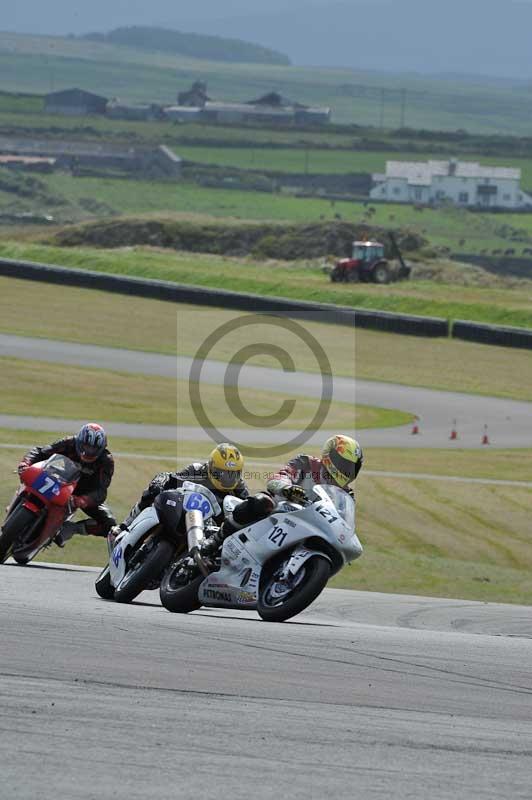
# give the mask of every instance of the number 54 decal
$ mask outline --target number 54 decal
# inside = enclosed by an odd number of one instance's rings
[[[268,539],[273,543],[280,547],[282,546],[287,536],[287,532],[280,527],[276,525],[272,530],[268,536]]]

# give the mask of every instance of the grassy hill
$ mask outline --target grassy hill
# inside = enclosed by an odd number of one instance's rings
[[[524,84],[509,84],[487,78],[475,80],[372,73],[359,70],[287,66],[272,64],[243,64],[217,62],[114,44],[70,38],[0,33],[0,90],[42,93],[77,85],[110,97],[118,95],[124,100],[139,101],[174,102],[177,92],[189,88],[192,79],[207,81],[209,95],[218,100],[248,100],[275,89],[285,96],[306,104],[331,106],[334,121],[386,128],[408,127],[447,130],[465,129],[472,132],[529,134],[532,117],[528,87]]]
[[[115,44],[152,51],[159,51],[215,61],[287,65],[291,62],[288,57],[274,50],[239,39],[210,36],[155,27],[140,26],[119,27],[107,33],[92,33],[79,37],[83,40]]]

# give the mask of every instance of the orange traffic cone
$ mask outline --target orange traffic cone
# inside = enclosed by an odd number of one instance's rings
[[[458,439],[456,420],[453,420],[453,425],[449,438],[450,440],[454,440]]]
[[[481,444],[484,445],[488,445],[490,444],[487,431],[487,424],[485,424],[484,427],[484,432],[481,440]]]
[[[412,435],[416,435],[420,433],[419,426],[419,417],[415,416],[414,419],[411,432]]]

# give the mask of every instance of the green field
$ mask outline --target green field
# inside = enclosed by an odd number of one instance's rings
[[[437,209],[417,209],[408,205],[374,204],[374,212],[368,212],[367,204],[345,200],[329,200],[316,197],[297,197],[285,192],[276,193],[204,187],[188,182],[151,181],[120,178],[75,177],[68,174],[57,173],[38,177],[43,189],[32,197],[0,190],[0,212],[27,211],[50,214],[60,223],[109,218],[114,214],[143,215],[206,217],[217,219],[309,223],[315,221],[339,220],[412,230],[428,240],[432,248],[445,248],[448,253],[484,254],[501,253],[511,248],[518,257],[532,247],[532,213],[505,213],[489,214],[448,207]],[[0,225],[0,237],[9,236],[10,229]],[[302,155],[294,150],[294,159]]]
[[[51,90],[77,86],[111,97],[119,95],[126,101],[144,101],[175,102],[176,92],[189,87],[193,79],[207,80],[210,95],[219,100],[248,100],[275,89],[299,102],[330,106],[336,122],[397,128],[403,120],[409,127],[447,130],[466,129],[472,131],[519,133],[528,134],[531,120],[526,86],[511,86],[489,78],[458,82],[452,79],[437,79],[415,75],[388,75],[343,69],[326,69],[212,62],[75,39],[2,33],[0,37],[0,89],[43,93]],[[404,121],[401,112],[401,89],[408,89],[408,99]],[[387,89],[382,107],[382,88]]]
[[[384,173],[387,160],[410,161],[447,160],[439,151],[401,151],[391,150],[378,152],[334,149],[328,150],[308,147],[272,148],[261,146],[240,148],[236,147],[211,147],[186,145],[180,144],[174,148],[177,155],[188,161],[199,163],[233,167],[247,170],[307,174]],[[521,187],[532,187],[532,159],[500,156],[489,157],[473,152],[467,154],[464,160],[477,162],[487,166],[502,166],[518,168],[522,171]]]
[[[58,292],[56,286],[0,277],[0,292],[5,301],[0,321],[0,332],[172,354],[195,355],[200,342],[219,327],[242,316],[239,312],[129,297],[92,290],[64,287]],[[302,321],[304,328],[317,339],[325,350],[334,374],[449,390],[496,395],[532,401],[532,360],[528,351],[511,348],[495,347],[444,338],[434,340]],[[242,335],[236,331],[217,342],[210,357],[226,362],[242,344]],[[290,342],[290,351],[298,370],[315,372],[318,368],[315,357],[298,340]],[[253,332],[255,337],[278,346],[286,345],[286,330],[259,325]],[[263,366],[277,366],[269,357],[261,356],[249,362]],[[86,315],[92,324],[79,327],[80,312]],[[40,313],[43,305],[48,309],[47,316]]]

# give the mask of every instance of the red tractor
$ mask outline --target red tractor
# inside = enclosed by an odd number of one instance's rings
[[[409,277],[411,268],[405,264],[394,236],[390,234],[393,249],[399,260],[399,267],[395,266],[385,258],[385,248],[382,243],[374,241],[353,241],[352,257],[338,260],[330,273],[331,282],[371,282],[379,284],[386,284],[392,281],[405,279]]]

